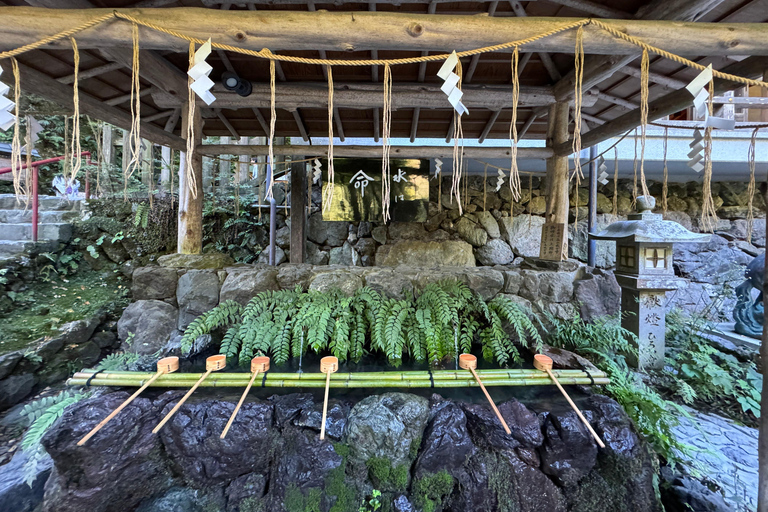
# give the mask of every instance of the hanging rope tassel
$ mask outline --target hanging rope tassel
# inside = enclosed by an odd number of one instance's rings
[[[132,121],[129,136],[130,146],[132,150],[131,158],[124,172],[124,201],[128,201],[128,188],[130,178],[140,166],[141,160],[140,111],[140,107],[139,54],[138,25],[134,23],[132,27],[132,40],[133,44],[132,67],[131,106]],[[191,168],[191,161],[194,141],[192,135],[192,123],[194,107],[194,94],[190,88],[187,142],[187,164],[186,172],[188,176],[192,175]],[[194,52],[194,43],[190,43],[190,66]],[[191,189],[193,197],[197,195],[196,186]]]
[[[640,169],[640,179],[642,194],[645,196],[650,196],[647,186],[644,170],[645,151],[646,139],[646,133],[648,121],[649,79],[649,58],[648,51],[644,49],[642,54],[641,63],[641,104],[640,108],[641,112],[641,146]]]
[[[69,184],[72,185],[82,167],[82,163],[80,135],[80,114],[78,77],[79,73],[80,56],[77,44],[74,38],[70,38],[73,50],[74,58],[73,106],[74,104],[73,125],[71,148],[72,153],[71,160],[72,168],[71,166]]]
[[[328,95],[328,177],[322,200],[322,209],[323,213],[330,211],[334,193],[335,181],[334,159],[333,136],[333,114],[334,108],[333,104],[334,98],[334,89],[332,67],[327,65]]]
[[[275,78],[276,74],[275,65],[275,61],[271,59],[270,62],[270,129],[268,145],[268,160],[267,164],[271,170],[268,174],[268,181],[265,199],[269,200],[273,198],[273,192],[275,171],[274,154],[274,143],[276,119],[275,94]],[[330,143],[332,145],[332,138]]]
[[[28,204],[28,190],[29,188],[28,183],[22,184],[21,176],[22,172],[21,146],[20,101],[20,74],[17,60],[14,58],[11,59],[14,81],[15,121],[14,128],[14,133],[12,141],[12,147],[11,164],[15,197],[18,205],[22,196],[25,196],[25,205]]]
[[[572,146],[574,157],[574,171],[572,177],[575,177],[575,185],[576,205],[574,223],[574,228],[577,228],[579,215],[578,204],[578,196],[580,185],[583,175],[580,158],[581,150],[581,118],[584,65],[583,32],[583,26],[579,26],[577,30],[574,57],[574,70],[575,74],[574,95],[574,134]]]
[[[382,219],[385,224],[390,220],[390,150],[391,146],[390,139],[391,123],[392,79],[392,75],[390,66],[387,63],[384,67],[384,87],[383,110],[382,145]]]
[[[634,140],[634,147],[633,170],[633,190],[631,206],[634,208],[638,194],[638,145],[637,128],[635,128],[633,136]]]
[[[464,167],[463,164],[463,130],[461,117],[454,109],[453,136],[454,141],[453,156],[452,182],[450,194],[452,203],[454,199],[458,202],[459,215],[463,214],[461,195],[461,179]],[[456,67],[456,73],[459,77],[457,87],[461,89],[463,77],[463,72],[460,59]]]
[[[753,203],[755,191],[756,142],[756,138],[760,128],[755,128],[752,133],[748,153],[748,159],[750,174],[750,178],[747,191],[748,196],[747,229],[747,242],[751,243],[754,222],[753,209]]]
[[[485,164],[483,174],[483,211],[487,211],[486,205],[487,193],[487,176],[488,164]]]
[[[529,172],[528,189],[528,197],[529,203],[532,199],[532,184],[533,174]],[[529,233],[532,226],[532,217],[533,215],[529,208],[529,216],[528,229]]]
[[[619,165],[618,152],[616,147],[614,147],[614,175],[613,184],[614,186],[612,202],[612,216],[616,219],[618,216],[618,185]]]
[[[517,160],[518,146],[518,136],[517,123],[518,105],[520,89],[519,78],[519,50],[516,46],[513,51],[511,66],[513,87],[512,88],[512,118],[510,124],[509,136],[511,147],[511,158],[509,187],[512,194],[512,204],[516,201],[520,201],[521,191],[521,185]]]
[[[718,220],[712,195],[711,187],[713,166],[712,161],[712,127],[707,127],[705,131],[705,151],[704,155],[705,161],[704,175],[702,191],[703,199],[700,222],[703,230],[713,232]],[[710,81],[709,88],[709,97],[708,108],[710,117],[713,113],[713,106],[714,86],[713,81]]]
[[[668,146],[668,128],[666,127],[664,128],[663,151],[663,174],[662,197],[662,205],[663,213],[666,214],[668,210],[668,164],[667,160]]]

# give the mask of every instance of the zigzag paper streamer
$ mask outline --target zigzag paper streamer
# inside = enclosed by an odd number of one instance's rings
[[[209,78],[212,68],[205,60],[212,51],[210,39],[200,47],[195,53],[192,66],[188,71],[188,76],[192,78],[193,82],[190,87],[207,105],[211,105],[216,99],[209,90],[214,86],[214,82]]]
[[[435,170],[432,179],[435,179],[439,177],[441,172],[442,168],[443,161],[441,159],[437,158],[435,160]]]
[[[320,182],[322,175],[322,173],[321,162],[316,158],[313,163],[313,183],[316,184]]]
[[[503,171],[500,168],[498,171],[498,176],[495,191],[497,192],[500,190],[506,176]]]
[[[459,76],[453,72],[459,61],[456,53],[454,50],[441,67],[437,74],[444,82],[440,89],[448,96],[448,100],[459,115],[468,114],[468,111],[461,101],[463,93],[458,87]]]
[[[608,182],[608,178],[609,176],[607,172],[607,165],[605,164],[605,160],[601,155],[598,161],[599,161],[598,169],[599,173],[597,180],[601,185],[606,185]]]
[[[687,164],[690,168],[697,172],[701,172],[704,168],[703,158],[703,153],[704,145],[703,141],[704,137],[700,129],[696,129],[694,132],[693,141],[688,145],[691,149],[687,156],[689,160]]]
[[[708,107],[709,91],[705,88],[711,81],[713,77],[713,71],[711,63],[695,78],[686,86],[686,90],[694,97],[693,102],[695,111],[699,117],[703,118],[706,126],[718,129],[729,130],[735,129],[735,119],[727,119],[719,117],[710,116]]]
[[[16,116],[10,111],[15,108],[15,103],[6,97],[10,89],[10,86],[0,82],[0,130],[5,131],[12,127],[15,124]],[[0,75],[2,75],[2,68],[0,68]]]

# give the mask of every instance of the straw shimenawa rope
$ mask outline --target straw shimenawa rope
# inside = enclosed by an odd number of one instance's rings
[[[124,171],[124,201],[128,201],[128,185],[130,178],[141,165],[140,107],[141,106],[140,91],[139,58],[139,42],[138,25],[134,23],[132,27],[132,42],[133,48],[132,61],[131,106],[132,121],[129,136],[129,145],[132,151],[131,157]],[[187,150],[187,172],[191,175],[191,160],[194,141],[190,138],[194,105],[194,101],[192,101],[189,108]],[[190,66],[194,52],[194,45],[190,42],[190,48],[192,52],[190,56]],[[196,187],[191,190],[194,198],[197,194]],[[190,97],[194,100],[193,93],[190,88]]]
[[[756,140],[759,128],[755,128],[752,133],[748,153],[748,158],[750,174],[750,178],[747,191],[748,196],[747,229],[747,243],[751,243],[754,221],[753,208],[753,204],[755,189],[756,144]]]
[[[641,147],[640,170],[640,176],[641,188],[643,196],[650,196],[647,186],[644,169],[645,155],[646,135],[648,120],[648,114],[649,108],[648,104],[649,98],[649,58],[648,51],[644,49],[642,54],[641,63],[641,102],[640,106],[641,114]]]
[[[188,88],[188,106],[187,119],[186,142],[185,163],[183,176],[180,176],[180,189],[181,187],[181,180],[183,179],[193,198],[197,198],[197,186],[196,177],[192,167],[192,158],[195,147],[194,123],[196,106],[195,93],[190,86]],[[189,69],[191,69],[194,64],[195,46],[195,42],[190,42],[188,51]],[[192,78],[188,76],[188,83],[192,84]]]
[[[577,29],[574,57],[574,72],[575,76],[574,89],[574,132],[572,144],[574,163],[574,171],[571,178],[575,177],[575,207],[574,228],[578,226],[579,209],[578,199],[580,183],[583,176],[581,165],[581,123],[582,97],[584,66],[583,33],[583,25]]]
[[[461,179],[464,167],[463,164],[464,155],[463,146],[463,131],[461,115],[454,109],[453,114],[453,135],[454,145],[453,149],[452,182],[450,196],[451,194],[451,204],[455,198],[457,203],[459,214],[463,215],[463,210],[461,198]],[[460,90],[462,86],[463,76],[462,65],[459,59],[454,70],[459,77],[457,86]]]
[[[275,171],[273,147],[274,143],[276,120],[276,68],[274,60],[270,60],[270,128],[268,144],[268,164],[271,170],[268,174],[267,190],[265,195],[265,199],[269,200],[273,198],[274,177]],[[331,98],[332,96],[332,88],[329,86],[329,92]]]
[[[612,203],[612,215],[615,220],[618,216],[618,190],[619,170],[619,166],[618,151],[616,146],[614,146],[614,173],[613,186],[614,184]]]
[[[12,141],[11,167],[12,171],[14,190],[16,197],[17,203],[19,203],[19,198],[25,196],[25,203],[28,203],[28,183],[22,185],[21,180],[22,165],[21,158],[21,137],[20,114],[20,75],[17,59],[11,58],[14,81],[15,120],[14,127],[14,133]]]
[[[330,211],[334,192],[335,182],[333,135],[334,90],[333,81],[332,67],[327,66],[328,94],[328,106],[327,110],[328,122],[328,167],[326,188],[323,192],[322,203],[322,210],[324,213]]]
[[[382,186],[381,190],[382,210],[382,219],[385,224],[390,220],[390,152],[391,146],[390,137],[392,108],[391,110],[392,94],[392,76],[391,67],[385,63],[384,68],[383,101],[382,151]]]
[[[633,133],[634,145],[633,170],[633,184],[632,199],[631,206],[634,207],[638,194],[638,173],[637,175],[638,167],[638,145],[637,128],[635,128]]]
[[[487,195],[487,176],[488,164],[485,164],[483,174],[483,211],[487,211],[486,205]]]
[[[705,131],[704,142],[705,140],[705,151],[704,156],[705,162],[702,192],[702,207],[700,223],[703,230],[713,232],[716,226],[718,221],[711,188],[713,166],[712,159],[712,127],[707,127]],[[714,86],[713,81],[710,81],[709,88],[708,110],[710,117],[713,113],[713,108]]]
[[[519,201],[521,194],[521,183],[520,179],[517,159],[518,147],[518,132],[517,128],[518,104],[520,91],[519,74],[519,47],[514,47],[511,61],[512,83],[512,118],[510,124],[509,136],[511,148],[511,158],[509,186],[512,196],[512,201]]]
[[[72,153],[71,160],[71,167],[69,183],[73,184],[82,166],[82,158],[81,153],[82,151],[80,137],[81,133],[80,126],[79,86],[78,85],[79,76],[80,56],[76,41],[72,36],[70,38],[73,50],[74,60],[73,102],[74,107],[73,120],[73,126],[71,148]]]
[[[666,127],[664,128],[663,151],[663,173],[662,196],[662,207],[663,213],[667,214],[668,208],[668,164],[667,160],[668,148],[668,128]]]

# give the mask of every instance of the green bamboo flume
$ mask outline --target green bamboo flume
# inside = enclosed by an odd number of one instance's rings
[[[418,388],[441,387],[445,388],[478,387],[477,381],[466,371],[456,371],[438,370],[431,373],[424,371],[335,373],[331,376],[330,387],[337,388],[363,388],[367,387],[382,388],[394,387],[401,388]],[[552,381],[545,372],[533,369],[492,369],[476,371],[486,386],[516,386],[553,385]],[[262,381],[264,387],[292,387],[320,388],[325,387],[325,373],[267,373]],[[140,372],[113,371],[100,373],[91,379],[90,385],[132,387],[141,386],[155,374]],[[607,376],[601,371],[591,372],[591,378],[586,372],[578,370],[554,370],[554,374],[562,384],[573,385],[604,385],[609,383]],[[248,384],[251,374],[247,373],[223,373],[209,376],[200,387],[242,387]],[[184,388],[193,386],[202,375],[197,373],[174,373],[161,376],[149,387],[173,387]],[[67,381],[67,385],[76,386],[85,385],[95,372],[90,369],[77,373]]]

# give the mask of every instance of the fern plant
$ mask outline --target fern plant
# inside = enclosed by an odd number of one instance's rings
[[[87,397],[89,394],[73,394],[68,391],[64,391],[58,395],[45,397],[25,405],[20,413],[28,419],[29,427],[22,440],[21,447],[29,455],[23,469],[25,481],[31,488],[37,476],[37,466],[46,454],[41,442],[44,435],[69,406]]]
[[[341,361],[351,360],[357,362],[367,353],[380,353],[392,366],[399,366],[406,357],[416,362],[438,363],[446,357],[455,358],[460,352],[470,352],[476,339],[481,340],[484,357],[505,364],[511,359],[519,362],[520,356],[515,343],[538,346],[542,342],[538,330],[526,311],[512,300],[500,296],[487,303],[465,285],[456,281],[442,281],[428,285],[416,299],[390,299],[367,287],[360,288],[349,298],[338,290],[326,292],[294,290],[270,291],[259,293],[244,307],[232,301],[228,301],[203,314],[190,324],[182,339],[182,350],[188,352],[197,337],[222,328],[221,352],[245,365],[256,355],[271,355],[276,364],[301,356],[309,350],[317,354],[330,352]]]

